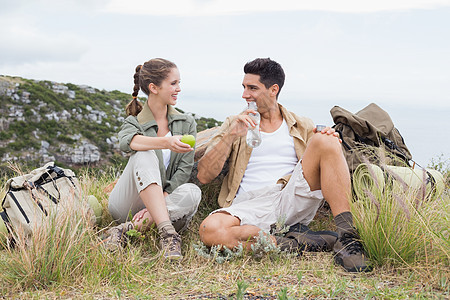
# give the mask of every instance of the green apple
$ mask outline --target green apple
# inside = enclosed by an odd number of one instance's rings
[[[193,148],[194,148],[196,141],[195,142],[195,137],[192,135],[183,135],[180,141],[189,145]]]

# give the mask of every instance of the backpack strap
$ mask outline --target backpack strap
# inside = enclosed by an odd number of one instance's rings
[[[50,166],[48,167],[53,169],[53,170],[58,176],[57,178],[65,177],[69,179],[69,180],[76,189],[77,187],[72,178],[73,178],[72,176],[68,176],[66,175],[64,170],[56,166],[52,166],[51,168]]]
[[[352,150],[352,148],[349,144],[345,142],[342,130],[336,129],[335,127],[340,124],[341,125],[346,127],[350,129],[353,133],[357,142],[365,144],[369,144],[370,139],[364,138],[358,135],[350,125],[341,122],[337,122],[332,128],[336,130],[335,131],[339,133],[340,139],[342,140],[342,144],[348,149],[346,150]]]
[[[42,187],[40,183],[29,181],[26,182],[26,186],[30,191],[32,195],[32,197],[38,205],[40,208],[41,206],[39,202],[35,197],[31,191],[34,189],[42,191],[53,203],[58,204],[58,203],[60,199],[60,194],[59,190],[54,181],[53,179],[52,181],[53,185],[58,193],[58,198],[56,198],[53,196],[46,190]]]
[[[408,160],[405,153],[391,140],[385,137],[381,137],[381,139],[388,148],[392,150],[396,150],[400,153],[398,156],[407,162],[408,162]]]
[[[10,219],[5,210],[4,210],[0,212],[0,216],[3,221],[5,224],[9,234],[10,232]]]
[[[60,178],[68,178],[71,183],[74,187],[74,188],[78,188],[77,187],[71,176],[67,176],[64,171],[64,170],[56,166],[48,166],[47,169],[48,171],[43,174],[40,178],[33,183],[29,182],[34,187],[41,190],[42,191],[56,204],[58,203],[61,197],[60,192],[55,182],[55,180],[59,179]],[[51,180],[56,191],[58,191],[58,198],[56,198],[49,194],[42,186],[45,183],[49,182]],[[55,177],[51,177],[52,172],[53,173],[57,174],[56,175]]]
[[[13,200],[17,206],[19,210],[23,216],[27,223],[30,223],[30,221],[28,217],[22,207],[17,199],[14,194],[10,191],[8,191],[8,193]]]
[[[14,248],[16,244],[16,241],[13,236],[11,231],[12,229],[10,219],[8,215],[5,210],[4,210],[0,212],[0,216],[4,223],[8,233],[8,237],[7,238],[9,242],[9,246],[12,248]]]

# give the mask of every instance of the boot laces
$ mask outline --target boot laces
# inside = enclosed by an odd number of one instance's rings
[[[352,233],[346,233],[348,232],[344,233],[343,233],[339,240],[342,244],[349,254],[356,254],[361,253],[363,252],[363,248],[362,244],[359,240],[359,238],[356,234]]]
[[[124,223],[126,224],[121,224],[112,228],[109,230],[110,238],[111,242],[119,244],[124,242],[125,240],[126,242],[127,235],[126,237],[126,232],[132,229],[133,229],[133,225],[130,223]]]
[[[181,242],[181,239],[179,235],[177,234],[169,234],[163,238],[162,241],[162,245],[164,249],[168,250],[169,253],[179,251],[179,246]]]

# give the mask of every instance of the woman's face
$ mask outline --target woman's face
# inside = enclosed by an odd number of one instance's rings
[[[181,91],[180,84],[180,74],[178,68],[172,68],[167,77],[161,84],[157,89],[159,98],[163,101],[164,104],[176,105],[178,93]]]

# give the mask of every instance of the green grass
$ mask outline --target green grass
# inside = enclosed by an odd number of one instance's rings
[[[68,213],[55,216],[26,245],[23,241],[14,249],[0,250],[0,295],[5,298],[24,299],[69,299],[246,299],[258,296],[262,299],[402,299],[406,298],[425,299],[442,299],[450,297],[449,272],[449,188],[438,200],[415,207],[415,201],[406,202],[410,213],[408,218],[397,198],[386,190],[374,196],[378,206],[372,201],[356,201],[353,208],[359,229],[371,257],[375,263],[374,271],[367,274],[348,273],[333,263],[332,253],[307,253],[301,257],[293,257],[286,255],[267,255],[257,259],[247,252],[241,257],[222,263],[200,257],[193,247],[199,242],[197,229],[201,221],[217,206],[214,196],[219,186],[218,182],[203,187],[203,201],[189,229],[183,235],[183,260],[173,263],[163,261],[157,252],[157,234],[153,230],[145,234],[144,238],[134,238],[122,252],[110,253],[102,248],[99,235],[113,221],[107,212],[108,194],[119,170],[111,168],[103,172],[83,171],[79,176],[85,195],[95,195],[102,205],[104,213],[101,223],[95,227],[91,226],[77,205],[68,206]],[[333,227],[327,207],[320,210],[312,227],[318,229]],[[3,189],[6,178],[1,178],[0,182]],[[0,196],[4,197],[4,190],[0,190]],[[409,197],[409,192],[405,192],[404,197]]]

